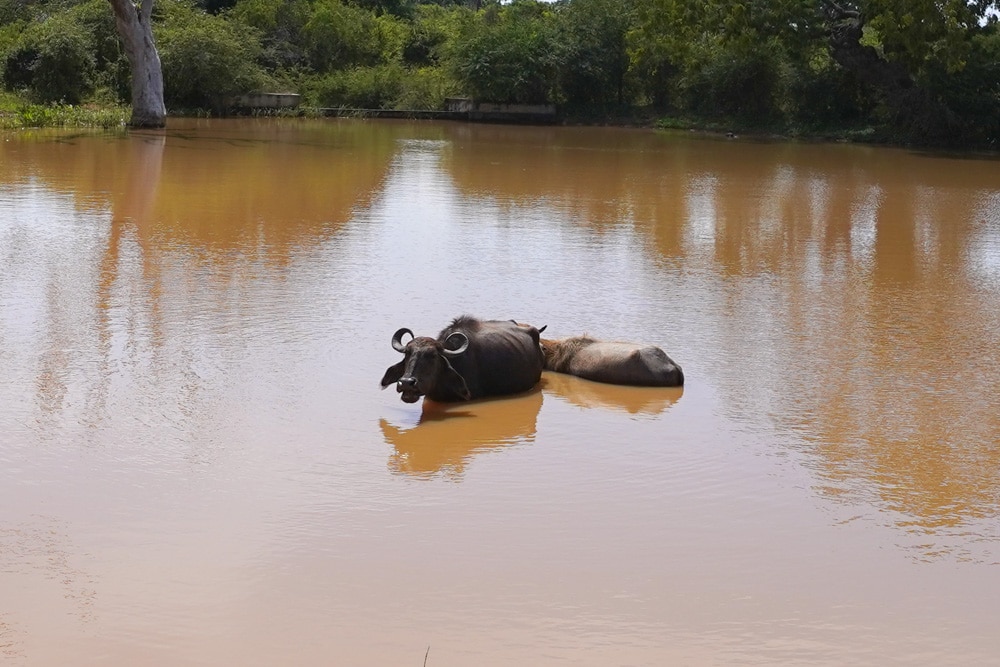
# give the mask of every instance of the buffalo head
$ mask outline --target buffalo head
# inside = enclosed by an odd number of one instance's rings
[[[460,356],[469,348],[469,339],[463,332],[455,331],[442,342],[429,337],[414,337],[412,331],[402,327],[394,335],[391,343],[393,348],[404,355],[403,360],[387,369],[381,381],[382,389],[395,382],[402,400],[407,403],[414,403],[422,396],[430,394],[441,394],[446,388],[468,401],[471,395],[464,378],[452,366],[450,360]],[[404,335],[408,335],[412,338],[405,345],[402,341]]]

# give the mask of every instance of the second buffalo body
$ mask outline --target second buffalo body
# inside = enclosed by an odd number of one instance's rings
[[[682,386],[684,382],[683,370],[663,350],[656,346],[614,341],[600,341],[584,335],[560,340],[541,339],[540,344],[544,354],[546,370],[568,374],[595,381],[614,384],[641,386]]]

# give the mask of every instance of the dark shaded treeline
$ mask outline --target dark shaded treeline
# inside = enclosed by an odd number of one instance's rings
[[[490,0],[161,0],[153,17],[164,73],[166,103],[174,112],[198,109],[221,110],[233,95],[258,90],[293,90],[302,93],[305,106],[398,109],[441,109],[446,96],[465,96],[496,102],[558,105],[565,119],[597,123],[639,118],[674,125],[707,125],[734,129],[994,149],[1000,136],[1000,39],[996,0],[843,0],[518,0],[504,4]],[[129,100],[129,68],[116,35],[113,16],[106,0],[0,0],[0,71],[5,88],[40,102],[113,102]]]

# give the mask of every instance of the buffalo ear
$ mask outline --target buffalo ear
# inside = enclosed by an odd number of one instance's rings
[[[441,357],[445,364],[445,368],[441,378],[442,384],[452,392],[459,396],[464,400],[470,400],[471,394],[464,379],[451,365],[447,358]]]
[[[405,370],[405,359],[402,361],[389,367],[386,371],[381,381],[381,388],[384,389],[388,386],[397,382],[402,376]]]

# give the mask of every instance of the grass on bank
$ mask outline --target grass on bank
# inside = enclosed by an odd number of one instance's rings
[[[753,127],[738,123],[689,117],[663,116],[645,113],[613,118],[569,117],[565,119],[568,124],[580,124],[642,126],[660,129],[687,130],[723,134],[745,134],[749,136],[767,136],[867,143],[879,143],[880,138],[871,127],[831,128],[806,130],[784,127]],[[126,105],[95,103],[76,105],[55,104],[51,105],[33,104],[15,93],[0,91],[0,130],[58,127],[75,128],[121,128],[126,126],[132,110]],[[290,117],[318,117],[324,115],[319,109],[312,107],[301,107],[292,109],[258,110],[252,116]],[[213,115],[209,110],[197,109],[193,110],[175,110],[172,114],[181,116],[206,117]]]
[[[870,125],[812,127],[791,126],[782,124],[764,125],[752,125],[744,122],[672,116],[664,116],[654,121],[653,126],[659,129],[697,131],[731,136],[742,135],[749,137],[776,137],[790,139],[870,144],[891,143],[891,138],[883,135]]]
[[[112,128],[123,127],[128,122],[131,112],[130,107],[121,105],[43,105],[30,103],[20,96],[7,92],[0,92],[0,129],[17,129],[51,127],[89,127]]]

